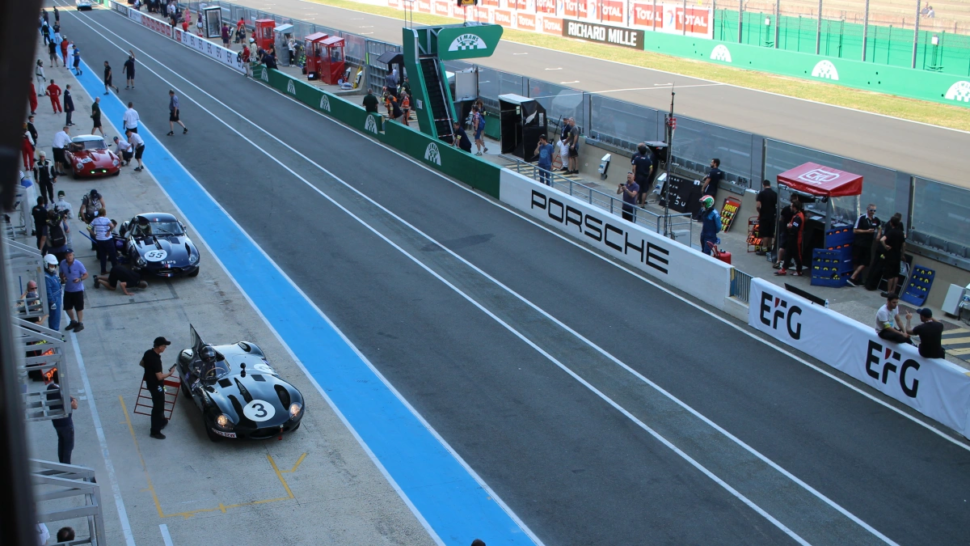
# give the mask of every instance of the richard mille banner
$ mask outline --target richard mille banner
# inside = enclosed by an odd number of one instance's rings
[[[644,31],[573,20],[565,19],[563,23],[563,36],[585,40],[638,49],[643,49]]]
[[[914,345],[893,343],[879,338],[873,325],[864,324],[812,303],[769,282],[755,278],[751,283],[749,314],[749,325],[825,363],[970,438],[970,376],[961,368],[942,359],[922,358]]]

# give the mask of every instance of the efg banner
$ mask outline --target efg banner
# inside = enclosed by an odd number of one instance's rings
[[[756,329],[827,364],[966,436],[970,436],[970,376],[961,368],[943,359],[928,359],[920,356],[915,346],[886,341],[878,337],[874,328],[812,303],[764,280],[755,278],[751,284],[748,324]]]
[[[562,36],[567,37],[642,50],[644,41],[644,31],[574,20],[564,19],[563,23]]]

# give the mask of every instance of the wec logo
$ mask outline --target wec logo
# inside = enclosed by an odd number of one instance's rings
[[[762,292],[759,316],[760,320],[764,325],[776,330],[780,319],[786,328],[788,335],[795,340],[800,340],[802,329],[801,321],[802,310],[798,305],[793,305],[789,308],[788,302],[783,299],[774,296],[766,291]]]
[[[839,74],[834,64],[826,59],[817,63],[814,67],[811,74],[814,77],[825,79],[829,79],[835,81],[839,81]]]
[[[331,111],[329,100],[327,96],[325,95],[321,95],[321,97],[319,105],[319,109],[322,110],[329,112]]]
[[[376,134],[378,133],[378,130],[376,122],[373,116],[368,115],[365,122],[364,130],[371,133]]]
[[[868,344],[865,367],[867,374],[874,379],[887,385],[889,374],[898,372],[899,385],[905,395],[910,398],[916,398],[920,381],[914,377],[911,381],[911,385],[907,385],[907,374],[911,369],[914,373],[919,371],[920,364],[912,359],[908,359],[897,365],[901,360],[901,354],[890,347],[884,347],[880,343],[870,340]]]
[[[970,82],[966,81],[959,81],[950,86],[950,87],[945,94],[945,99],[962,102],[970,102]]]
[[[721,61],[731,63],[732,61],[731,53],[725,45],[719,43],[712,51],[710,55],[710,60]]]
[[[287,89],[287,93],[291,94],[292,95],[296,95],[296,88],[294,83],[292,80],[288,82]]]
[[[424,154],[424,158],[425,160],[438,166],[441,166],[441,159],[440,152],[436,144],[432,142],[428,144]]]
[[[448,51],[461,51],[479,49],[487,49],[488,47],[482,38],[475,34],[462,34],[454,39],[449,46]]]

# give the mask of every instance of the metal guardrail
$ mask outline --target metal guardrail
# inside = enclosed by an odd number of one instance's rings
[[[621,199],[554,172],[545,170],[516,158],[507,168],[553,188],[605,210],[614,215],[622,216],[624,203]],[[671,239],[689,246],[692,239],[693,222],[689,213],[673,213],[668,216],[668,230]],[[633,223],[657,233],[663,233],[664,215],[636,206],[632,206]]]
[[[730,296],[735,298],[744,303],[749,303],[752,276],[742,271],[732,267],[731,274]]]
[[[37,521],[43,523],[60,522],[76,524],[76,520],[83,520],[87,528],[86,537],[82,530],[75,528],[78,537],[68,543],[72,546],[80,545],[103,546],[108,545],[105,536],[100,486],[96,483],[94,470],[86,467],[31,459],[31,477],[35,491],[35,499],[38,504]],[[52,536],[57,529],[51,529]]]

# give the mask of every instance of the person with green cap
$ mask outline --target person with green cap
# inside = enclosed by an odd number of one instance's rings
[[[722,230],[722,224],[720,216],[714,205],[715,201],[714,197],[705,194],[701,199],[701,215],[702,227],[700,235],[700,239],[701,249],[704,254],[712,255],[712,247],[717,244],[719,240],[717,234]]]

